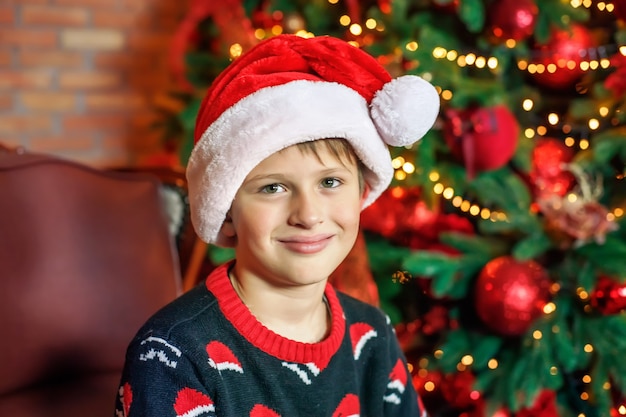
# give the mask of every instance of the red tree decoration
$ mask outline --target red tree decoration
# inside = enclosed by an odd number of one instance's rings
[[[447,252],[451,249],[439,242],[439,233],[446,231],[456,231],[470,234],[474,233],[472,224],[468,219],[452,214],[446,214],[430,209],[423,200],[421,189],[414,187],[395,187],[386,190],[376,201],[362,213],[361,226],[364,230],[375,232],[389,239],[397,244],[415,249],[423,249],[440,250]]]
[[[615,68],[614,72],[607,76],[604,83],[605,88],[613,92],[613,94],[617,99],[621,99],[626,93],[626,57],[620,53],[615,53],[610,59],[611,67]],[[626,4],[622,7],[626,8]]]
[[[550,298],[550,287],[551,283],[545,270],[537,263],[533,261],[518,261],[508,255],[493,259],[485,265],[478,278],[475,289],[475,301],[477,314],[487,326],[498,333],[505,336],[519,336],[526,332],[535,319],[542,314],[543,308]]]
[[[594,42],[588,29],[581,25],[573,24],[570,29],[565,30],[561,29],[553,29],[549,41],[544,45],[539,46],[535,51],[540,57],[536,63],[542,64],[547,68],[544,72],[534,74],[535,81],[545,87],[553,89],[561,89],[570,88],[574,83],[580,79],[584,72],[579,65],[588,54],[588,50],[594,46]],[[552,72],[548,69],[551,64],[556,66],[556,70]]]
[[[490,28],[495,37],[503,40],[512,39],[518,41],[523,40],[529,37],[533,34],[538,13],[538,8],[533,0],[499,0],[491,4],[489,11],[489,16]]]
[[[609,277],[605,276],[602,276],[598,278],[597,284],[590,297],[591,305],[598,311],[605,315],[617,314],[625,310],[626,310],[626,283],[620,283]]]
[[[469,370],[457,373],[445,375],[441,382],[441,391],[443,396],[447,403],[460,410],[474,408],[481,397],[480,393],[472,388],[476,378]]]
[[[574,153],[572,149],[567,147],[562,141],[554,138],[543,138],[537,140],[536,144],[532,152],[532,164],[530,176],[536,199],[546,198],[555,195],[562,197],[569,191],[575,179],[572,173],[564,166],[572,160]]]
[[[518,141],[519,125],[515,117],[506,106],[495,106],[487,108],[472,108],[464,110],[450,109],[446,111],[447,120],[444,131],[445,139],[453,154],[463,162],[470,178],[478,172],[497,169],[508,163],[515,151]]]

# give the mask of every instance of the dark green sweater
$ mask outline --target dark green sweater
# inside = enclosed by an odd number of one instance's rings
[[[221,265],[207,278],[206,283],[193,289],[162,309],[143,326],[128,348],[125,367],[116,404],[116,416],[141,417],[346,417],[350,416],[373,417],[426,417],[416,393],[404,357],[388,319],[379,309],[338,292],[328,285],[325,292],[332,319],[331,329],[327,338],[320,342],[309,344],[286,339],[266,328],[253,316],[234,291],[227,274],[228,265]]]

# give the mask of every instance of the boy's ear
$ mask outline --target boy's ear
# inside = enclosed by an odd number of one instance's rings
[[[371,189],[370,185],[366,182],[364,184],[362,193],[361,198],[361,205],[363,204],[365,200],[368,196],[371,190]]]
[[[221,233],[225,236],[229,238],[234,238],[236,237],[236,233],[230,212],[230,210],[226,213],[226,217],[221,227]]]

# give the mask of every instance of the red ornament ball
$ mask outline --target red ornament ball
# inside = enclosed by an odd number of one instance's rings
[[[388,188],[374,203],[362,212],[361,221],[362,229],[380,234],[397,244],[415,249],[436,249],[445,250],[444,245],[440,243],[440,232],[445,231],[454,231],[471,234],[473,233],[473,225],[466,218],[453,214],[442,213],[438,210],[433,211],[423,199],[421,189],[417,187],[398,187]]]
[[[542,314],[543,308],[550,298],[550,288],[551,282],[546,271],[536,262],[531,260],[519,261],[509,256],[503,256],[494,259],[487,263],[479,275],[475,288],[475,305],[476,311],[481,320],[491,329],[504,336],[518,336],[524,334],[535,320]]]
[[[450,109],[446,111],[446,122],[444,128],[444,137],[453,155],[463,161],[469,176],[471,177],[478,172],[498,169],[507,163],[514,155],[517,145],[520,128],[516,118],[506,106],[500,105],[486,108],[471,108],[463,110]]]
[[[443,397],[449,405],[459,409],[465,409],[476,405],[476,404],[482,397],[480,393],[472,387],[476,379],[473,373],[469,371],[463,371],[456,373],[445,375],[440,386]]]
[[[431,229],[436,222],[438,213],[431,210],[423,201],[421,189],[416,187],[393,187],[385,191],[374,204],[373,204],[364,211],[361,222],[363,229],[376,232],[387,238],[393,238],[405,232],[420,232]]]
[[[500,0],[492,3],[489,10],[490,30],[496,38],[504,40],[512,39],[516,41],[524,40],[533,34],[539,9],[533,0]]]
[[[539,84],[545,87],[558,90],[562,89],[569,88],[581,78],[584,72],[580,67],[580,63],[588,56],[590,48],[594,47],[594,41],[588,29],[581,25],[577,24],[573,24],[569,29],[553,29],[550,38],[546,44],[538,46],[535,50],[537,57],[536,64],[541,64],[545,69],[543,72],[534,74],[533,78]]]
[[[390,14],[392,10],[392,7],[391,0],[379,0],[377,1],[379,9],[382,13],[386,14]]]
[[[425,398],[434,396],[440,394],[439,390],[443,379],[443,375],[440,371],[423,369],[416,366],[413,367],[412,380],[413,384],[421,397]],[[415,359],[415,363],[419,362],[421,355]],[[410,357],[408,361],[412,361]]]
[[[572,161],[575,152],[558,139],[545,137],[537,140],[533,149],[531,157],[531,167],[530,178],[537,199],[554,195],[563,196],[570,190],[575,180],[574,176],[570,171],[566,170],[564,165]]]
[[[590,303],[596,310],[605,315],[617,314],[625,310],[626,310],[626,282],[619,282],[606,276],[600,276],[598,280],[595,288],[591,294],[590,299]]]

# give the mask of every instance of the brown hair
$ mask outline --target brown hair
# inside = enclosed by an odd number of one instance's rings
[[[358,172],[359,186],[362,192],[364,189],[364,178],[363,174],[364,166],[360,159],[356,154],[353,148],[347,140],[339,138],[329,138],[304,142],[296,144],[299,150],[304,153],[312,153],[322,162],[318,152],[321,146],[322,146],[328,151],[339,161],[343,164],[350,163],[356,163]]]

